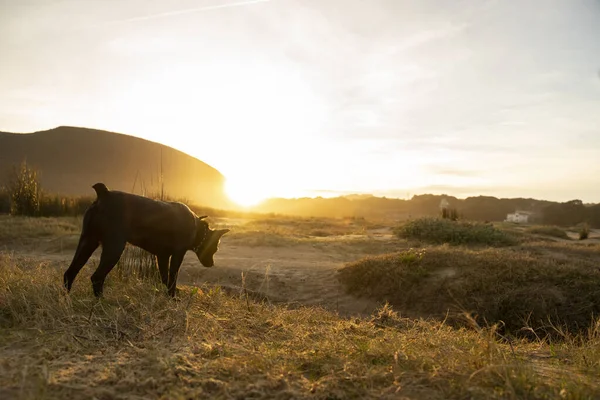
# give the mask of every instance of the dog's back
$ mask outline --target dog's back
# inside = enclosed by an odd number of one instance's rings
[[[196,236],[196,215],[183,203],[155,200],[134,194],[118,191],[111,191],[102,183],[98,183],[93,186],[97,194],[97,199],[86,213],[88,228],[97,233],[102,241],[102,237],[109,235],[122,235],[127,242],[145,249],[154,254],[166,248],[173,249],[190,247]]]

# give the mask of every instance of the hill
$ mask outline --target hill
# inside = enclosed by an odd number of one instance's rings
[[[228,208],[232,205],[224,193],[224,177],[218,170],[199,160],[182,152],[164,145],[128,135],[93,129],[63,126],[50,130],[24,134],[0,132],[0,182],[4,181],[11,166],[19,163],[26,159],[28,164],[38,169],[42,186],[47,192],[58,193],[65,195],[94,195],[90,185],[100,181],[105,183],[112,189],[140,193],[159,193],[160,187],[161,157],[165,192],[175,198],[186,198],[195,203],[217,208]]]

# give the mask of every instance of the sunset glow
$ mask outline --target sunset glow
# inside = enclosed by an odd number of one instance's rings
[[[252,180],[236,181],[231,179],[227,179],[225,186],[226,193],[234,202],[243,207],[255,206],[269,197],[268,193],[265,189],[258,186]]]
[[[8,60],[0,77],[0,131],[32,132],[67,124],[126,133],[175,147],[213,166],[227,178],[227,192],[240,204],[252,204],[271,196],[315,195],[324,191],[339,193],[371,193],[399,198],[418,193],[449,194],[462,197],[481,194],[503,197],[600,200],[594,177],[600,175],[600,147],[598,101],[600,97],[599,4],[555,1],[541,9],[534,0],[517,6],[504,2],[470,1],[453,4],[432,0],[416,2],[338,0],[290,2],[277,0],[168,2],[92,2],[15,2],[0,12],[0,43]],[[89,13],[90,3],[95,3],[97,12]]]

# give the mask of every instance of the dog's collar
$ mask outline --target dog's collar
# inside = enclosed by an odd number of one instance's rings
[[[204,243],[207,237],[207,236],[209,229],[208,225],[207,224],[204,230],[203,228],[203,235],[199,242],[200,243],[196,246],[192,247],[192,250],[197,253]],[[198,229],[198,226],[197,227]]]

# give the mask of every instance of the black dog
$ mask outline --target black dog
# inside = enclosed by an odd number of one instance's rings
[[[127,242],[143,249],[156,256],[162,282],[166,285],[171,296],[175,296],[177,275],[185,254],[189,250],[193,250],[204,267],[210,267],[214,265],[213,255],[217,252],[220,239],[229,229],[211,230],[206,221],[201,220],[207,216],[199,217],[183,203],[159,201],[128,193],[117,191],[111,191],[102,183],[97,183],[93,187],[98,197],[84,215],[82,233],[72,262],[64,275],[64,285],[69,292],[74,279],[96,249],[102,244],[102,252],[99,265],[91,278],[94,294],[99,297],[102,293],[105,278],[119,260]]]

